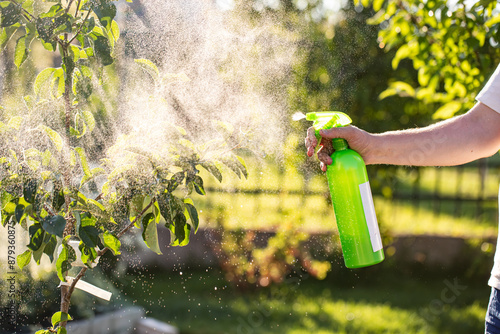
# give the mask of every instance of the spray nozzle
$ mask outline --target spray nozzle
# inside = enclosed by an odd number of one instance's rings
[[[319,135],[319,131],[325,129],[329,129],[335,127],[343,127],[349,125],[352,121],[350,117],[346,114],[341,112],[335,111],[327,111],[323,112],[311,112],[306,114],[306,120],[313,121],[313,126],[319,143],[321,136]]]

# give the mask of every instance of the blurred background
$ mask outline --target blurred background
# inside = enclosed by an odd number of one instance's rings
[[[498,1],[397,1],[303,0],[133,1],[132,5],[120,0],[117,4],[121,36],[116,51],[117,61],[103,70],[102,87],[93,94],[91,105],[97,124],[90,143],[94,160],[103,157],[108,147],[135,121],[149,117],[148,108],[176,114],[185,129],[202,137],[208,119],[222,119],[249,133],[249,146],[242,152],[248,172],[247,177],[226,169],[221,183],[206,171],[201,171],[208,195],[194,197],[202,225],[187,247],[169,247],[169,230],[158,230],[163,256],[152,253],[132,235],[123,241],[124,253],[116,259],[108,254],[86,280],[113,292],[112,302],[103,302],[78,290],[73,297],[70,313],[75,319],[87,319],[106,312],[133,306],[142,307],[146,316],[172,324],[185,333],[481,333],[489,294],[488,279],[496,243],[498,214],[497,200],[500,164],[498,155],[461,166],[434,168],[368,166],[368,171],[387,260],[373,267],[351,270],[344,267],[334,215],[325,178],[316,159],[306,157],[303,141],[309,123],[291,120],[294,113],[337,109],[349,114],[357,126],[372,133],[424,126],[466,111],[500,59]],[[58,280],[47,258],[38,266],[31,264],[17,281],[20,294],[18,319],[28,333],[31,325],[47,326],[50,315],[58,309],[59,291],[54,283]],[[0,58],[3,116],[23,112],[33,89],[30,84],[45,66],[60,66],[60,59],[48,57],[41,46],[32,45],[32,55],[18,72],[11,59],[15,45],[14,37]],[[191,81],[173,83],[162,91],[154,91],[169,108],[162,109],[144,96],[151,93],[152,84],[134,63],[135,58],[149,58],[165,73],[184,73]],[[0,306],[6,308],[8,283],[3,279]],[[21,245],[26,233],[19,226],[15,236]],[[436,143],[422,143],[422,152],[431,151]],[[2,332],[12,331],[8,323],[1,323]],[[6,251],[1,250],[0,259],[5,262]],[[261,125],[247,129],[248,123]]]

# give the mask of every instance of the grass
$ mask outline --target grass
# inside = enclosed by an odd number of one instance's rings
[[[123,288],[129,299],[146,308],[148,316],[170,323],[180,328],[182,334],[249,333],[326,333],[455,333],[477,333],[482,332],[489,291],[484,282],[475,285],[454,277],[437,277],[431,278],[394,276],[389,273],[366,271],[345,272],[339,276],[321,281],[305,277],[289,278],[289,282],[279,287],[247,293],[238,292],[227,286],[221,275],[214,269],[206,272],[178,272],[174,275],[156,272],[126,277]],[[447,287],[455,283],[455,293]]]
[[[226,171],[221,185],[210,175],[202,170],[206,188],[211,189],[206,197],[196,196],[196,202],[201,211],[202,226],[212,226],[223,220],[227,227],[271,230],[286,220],[293,220],[301,228],[308,231],[325,231],[335,229],[335,218],[331,207],[326,180],[322,174],[315,175],[306,181],[290,164],[280,171],[278,165],[269,162],[264,164],[248,159],[247,164],[249,171],[249,178],[240,180],[231,171]],[[489,202],[478,211],[477,203],[468,201],[455,202],[432,200],[394,200],[380,194],[374,194],[375,206],[379,222],[393,235],[410,234],[447,235],[461,237],[492,237],[497,235],[497,206],[495,202]],[[483,182],[476,168],[469,166],[460,173],[454,168],[422,168],[419,176],[415,169],[398,169],[394,175],[398,185],[396,190],[386,186],[382,187],[382,193],[398,192],[408,196],[414,192],[412,185],[418,177],[420,184],[418,191],[421,196],[434,194],[437,190],[441,196],[481,197],[490,198],[496,197],[498,192],[498,179],[496,170],[490,170]],[[480,184],[484,183],[483,192]],[[214,191],[218,189],[223,192]]]

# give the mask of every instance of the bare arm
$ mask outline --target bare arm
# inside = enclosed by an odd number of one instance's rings
[[[463,164],[481,158],[491,156],[500,149],[500,114],[483,104],[479,103],[466,114],[422,128],[394,131],[377,134],[372,134],[352,126],[321,131],[322,137],[328,139],[340,137],[346,139],[351,147],[362,155],[367,164],[382,164],[428,166],[447,166]],[[322,163],[322,169],[326,170],[325,164],[331,164],[331,146],[328,140],[323,139],[322,143],[324,147],[318,152],[318,157]],[[306,145],[308,149],[308,155],[312,156],[317,142],[311,129],[306,140]]]

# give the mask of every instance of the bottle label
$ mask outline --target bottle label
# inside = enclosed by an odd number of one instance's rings
[[[362,202],[363,207],[368,228],[370,236],[373,252],[376,252],[383,248],[379,229],[374,207],[373,199],[370,186],[369,181],[366,182],[359,185]]]

